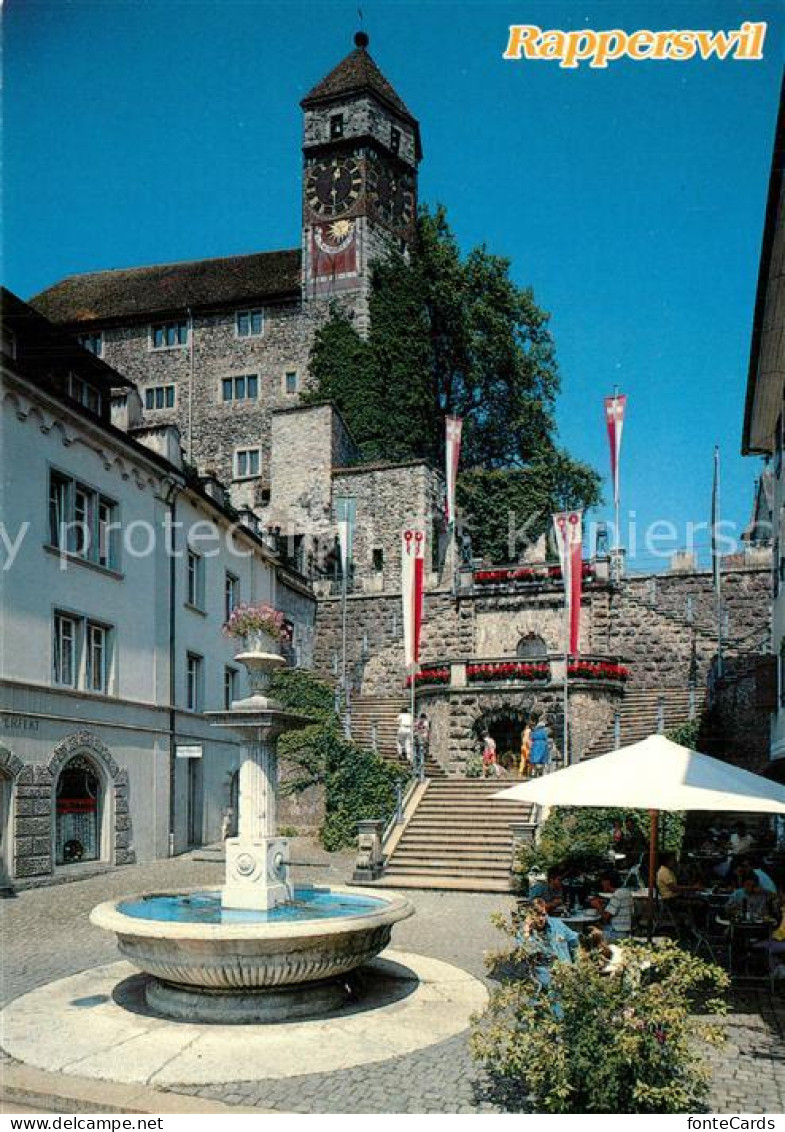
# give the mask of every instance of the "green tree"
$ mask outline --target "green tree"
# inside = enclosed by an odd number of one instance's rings
[[[536,304],[531,288],[519,288],[510,277],[510,262],[480,246],[463,257],[442,208],[420,213],[417,244],[408,259],[394,248],[374,267],[370,302],[371,328],[367,341],[362,340],[345,313],[337,306],[316,336],[310,361],[313,389],[304,395],[306,401],[332,400],[339,406],[358,444],[361,460],[422,458],[440,465],[443,459],[444,415],[458,415],[464,420],[459,503],[474,534],[475,547],[492,560],[506,561],[515,550],[509,544],[511,529],[534,539],[547,528],[551,511],[561,506],[591,506],[599,501],[599,478],[593,469],[573,459],[557,445],[554,413],[559,377],[548,315]]]

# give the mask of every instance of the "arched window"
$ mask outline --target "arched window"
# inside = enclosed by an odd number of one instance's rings
[[[102,782],[91,761],[82,755],[77,755],[68,760],[60,772],[56,789],[55,843],[56,865],[65,865],[97,860],[101,858],[101,825],[103,802]]]
[[[540,636],[533,634],[528,634],[520,639],[518,643],[516,653],[519,658],[543,660],[547,658],[547,648],[544,640]]]

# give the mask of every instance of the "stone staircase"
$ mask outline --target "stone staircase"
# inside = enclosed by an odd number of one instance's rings
[[[376,737],[376,750],[385,758],[399,765],[408,765],[398,757],[396,744],[397,720],[399,713],[409,709],[408,701],[395,697],[358,697],[353,700],[351,706],[351,728],[353,741],[364,747],[373,748],[374,730]],[[425,773],[427,778],[446,777],[445,771],[437,761],[429,756],[426,758]]]
[[[660,723],[658,702],[662,699],[663,709],[663,732],[690,721],[690,691],[685,687],[642,688],[633,686],[627,688],[624,698],[619,704],[620,724],[620,745],[625,746],[639,741],[657,732]],[[616,747],[614,722],[612,719],[603,732],[591,745],[583,757],[589,758],[609,752]],[[703,692],[696,689],[694,710],[696,718],[700,717],[703,706]]]
[[[453,777],[444,777],[430,781],[427,789],[391,855],[380,883],[388,887],[443,889],[508,893],[511,888],[512,840],[510,822],[531,821],[532,808],[529,804],[492,799],[492,795],[513,782],[509,779],[482,780]]]

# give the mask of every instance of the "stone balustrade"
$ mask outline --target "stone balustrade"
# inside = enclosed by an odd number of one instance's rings
[[[565,677],[565,658],[563,654],[549,654],[543,657],[527,659],[510,657],[461,659],[430,662],[422,667],[416,678],[416,689],[461,689],[495,685],[508,687],[563,685]],[[581,684],[598,682],[622,685],[629,679],[630,671],[617,656],[588,654],[569,660],[568,682]]]

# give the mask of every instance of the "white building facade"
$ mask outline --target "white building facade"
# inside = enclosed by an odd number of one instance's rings
[[[244,672],[234,659],[240,645],[222,632],[228,614],[238,602],[268,602],[287,611],[299,660],[307,662],[311,645],[314,604],[305,585],[281,566],[270,549],[225,506],[219,484],[202,484],[180,467],[176,429],[140,432],[138,440],[111,424],[111,392],[123,379],[12,296],[5,295],[3,325],[0,519],[2,526],[0,585],[0,826],[3,869],[13,884],[41,883],[95,869],[158,858],[218,839],[241,755],[240,739],[212,728],[205,712],[222,709],[246,692]],[[137,394],[126,388],[118,400],[127,402]]]
[[[767,464],[756,500],[756,530],[761,521],[760,512],[767,512],[768,534],[773,544],[771,645],[776,662],[777,679],[769,704],[772,710],[770,744],[771,776],[785,782],[785,182],[783,176],[785,164],[785,102],[781,99],[770,180],[755,308],[742,444],[743,455],[765,455]]]

